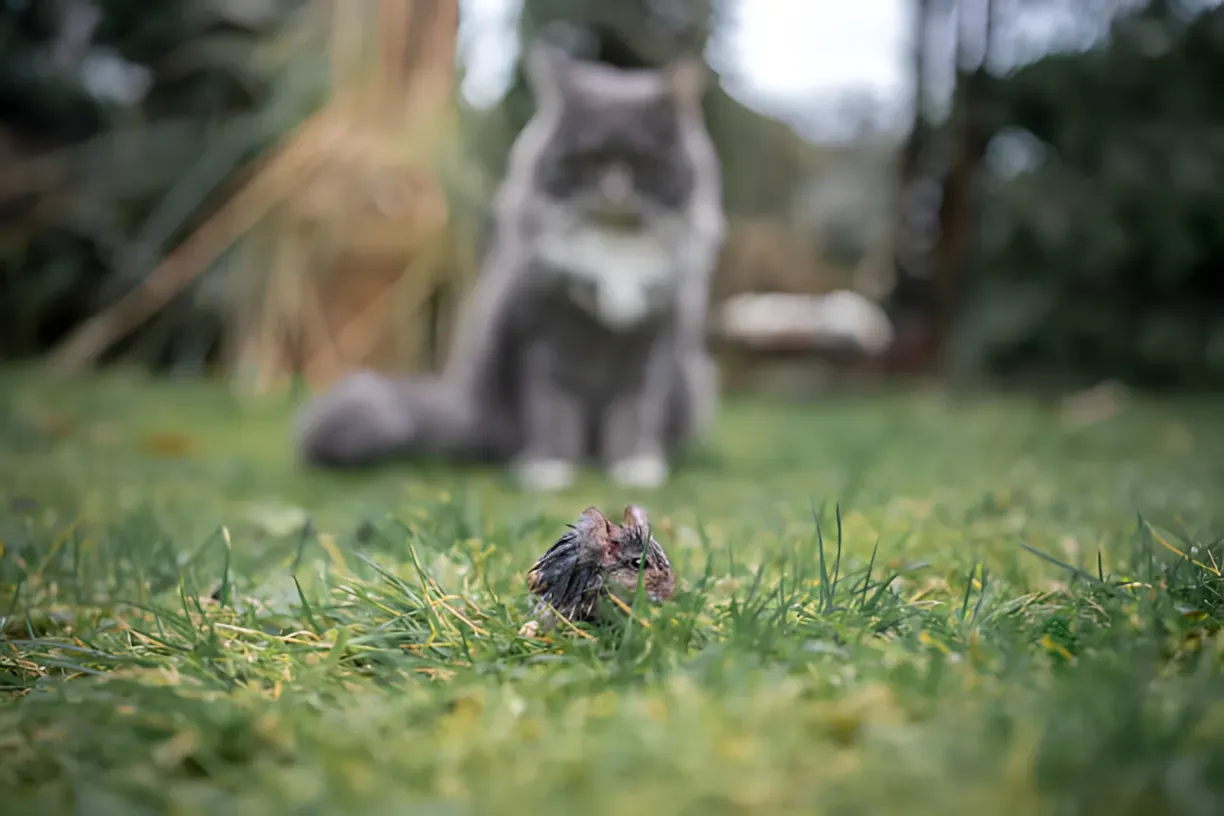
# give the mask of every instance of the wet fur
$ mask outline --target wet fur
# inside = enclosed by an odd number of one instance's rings
[[[554,614],[560,614],[572,622],[596,620],[599,601],[609,591],[626,600],[631,600],[636,591],[640,571],[647,598],[656,602],[666,600],[674,593],[674,577],[669,559],[651,532],[644,509],[631,505],[625,509],[624,525],[615,525],[593,507],[587,508],[576,523],[533,565],[527,576],[528,589],[540,598],[534,611],[546,628],[554,624]]]
[[[365,371],[347,376],[304,411],[297,425],[298,447],[306,462],[325,467],[363,466],[403,456],[434,455],[453,460],[553,460],[573,463],[594,458],[607,466],[637,456],[670,457],[684,443],[703,432],[711,421],[717,396],[717,373],[704,345],[709,281],[724,235],[719,166],[700,115],[699,96],[687,62],[666,71],[623,72],[572,61],[537,46],[530,61],[538,111],[513,145],[505,179],[494,203],[495,230],[479,280],[465,307],[452,353],[442,376],[393,380]],[[591,136],[573,112],[578,100],[592,108],[581,113],[588,118],[621,105],[630,126],[611,119],[606,127],[625,137],[663,145],[672,125],[678,158],[660,158],[652,166],[653,198],[644,197],[644,227],[629,244],[599,243],[606,231],[583,211],[582,167],[562,162],[570,142]],[[662,276],[651,247],[659,248],[671,263]],[[668,88],[658,103],[640,104],[660,87]],[[623,313],[632,316],[623,325],[607,323]],[[582,87],[579,95],[562,87],[566,81]],[[653,294],[646,307],[638,300],[647,289]]]

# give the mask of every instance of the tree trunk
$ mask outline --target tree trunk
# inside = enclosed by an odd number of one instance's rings
[[[981,117],[982,95],[987,83],[986,62],[992,35],[993,0],[959,0],[957,21],[956,76],[950,122],[950,167],[944,182],[939,215],[939,237],[932,253],[931,271],[936,297],[933,348],[937,355],[942,355],[957,313],[963,270],[972,240],[975,206],[975,189],[989,137]],[[976,17],[968,13],[971,9],[977,12]]]
[[[893,373],[934,374],[940,369],[957,306],[963,268],[971,243],[973,230],[974,190],[989,135],[981,120],[981,104],[986,78],[986,60],[992,38],[993,0],[959,0],[953,8],[957,30],[955,56],[956,67],[951,109],[946,125],[937,133],[924,109],[927,60],[927,36],[935,5],[933,0],[918,0],[915,24],[915,113],[910,135],[900,157],[897,210],[893,241],[894,283],[884,304],[896,328],[896,340],[886,365]],[[940,190],[935,243],[928,249],[923,237],[917,204],[912,197],[919,185],[937,179]],[[935,158],[946,149],[946,170]]]
[[[921,242],[920,227],[915,222],[914,194],[929,173],[922,158],[930,152],[935,133],[927,108],[927,68],[929,60],[929,32],[934,9],[934,0],[915,0],[912,36],[913,113],[909,133],[898,158],[892,235],[881,275],[886,281],[883,305],[894,325],[895,339],[884,363],[886,370],[892,373],[913,373],[928,369],[935,355],[931,346],[932,326],[929,260]]]

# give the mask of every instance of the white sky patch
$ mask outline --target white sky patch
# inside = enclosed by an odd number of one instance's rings
[[[774,114],[801,113],[804,108],[825,107],[830,100],[851,93],[864,93],[894,112],[908,108],[913,80],[909,74],[913,0],[855,0],[849,3],[826,0],[738,0],[734,24],[713,40],[708,57],[723,76],[724,88],[743,103]],[[461,92],[470,103],[481,107],[498,102],[508,86],[517,49],[515,25],[523,0],[461,0],[460,59],[467,69]],[[1029,61],[1051,50],[1086,48],[1107,30],[1108,20],[1078,13],[1068,1],[1030,4],[1019,16],[1006,10],[1014,3],[998,4],[1008,14],[996,57],[998,67],[1006,68]],[[932,52],[949,58],[931,68],[930,81],[939,96],[950,86],[952,31],[935,32]],[[1195,12],[1218,5],[1222,0],[1180,0],[1185,9]],[[1118,0],[1121,6],[1137,0]]]

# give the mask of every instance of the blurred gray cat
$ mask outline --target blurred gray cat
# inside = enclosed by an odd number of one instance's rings
[[[299,425],[299,447],[306,460],[318,466],[355,466],[394,456],[430,454],[446,458],[511,462],[522,485],[537,489],[564,489],[583,460],[595,457],[620,484],[652,488],[669,478],[669,459],[679,446],[704,431],[713,415],[717,394],[716,373],[705,344],[709,281],[725,236],[720,168],[700,110],[705,66],[691,57],[663,69],[625,70],[580,61],[539,42],[528,53],[527,67],[537,111],[511,147],[506,177],[494,201],[494,232],[482,272],[461,316],[459,333],[442,376],[393,380],[365,371],[348,376],[306,409]]]

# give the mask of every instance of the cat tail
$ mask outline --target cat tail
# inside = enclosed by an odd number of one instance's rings
[[[769,347],[773,346],[800,347],[837,352],[847,351],[872,357],[884,354],[892,346],[894,331],[891,320],[878,304],[853,291],[843,290],[821,295],[804,295],[781,293],[749,293],[733,296],[725,301],[720,312],[719,330],[725,339],[751,346]]]
[[[453,460],[494,458],[503,454],[506,446],[505,422],[480,410],[477,401],[452,384],[433,375],[397,380],[368,371],[357,371],[337,381],[325,394],[308,404],[299,415],[295,424],[296,447],[301,460],[320,468],[345,468],[369,466],[394,458],[417,456],[438,456]]]

